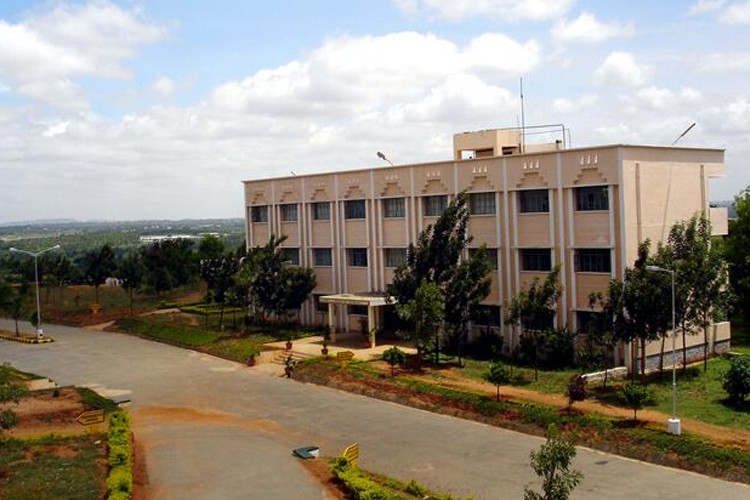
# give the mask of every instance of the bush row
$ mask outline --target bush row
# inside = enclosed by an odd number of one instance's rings
[[[344,457],[338,457],[333,460],[332,466],[332,470],[334,474],[343,484],[346,488],[351,493],[354,500],[388,500],[392,497],[387,490],[383,488],[374,481],[363,474],[360,470],[355,467]]]
[[[108,453],[108,462],[110,469],[107,481],[108,500],[127,500],[131,498],[133,485],[132,474],[132,444],[130,426],[130,420],[127,414],[121,411],[116,411],[109,416]]]

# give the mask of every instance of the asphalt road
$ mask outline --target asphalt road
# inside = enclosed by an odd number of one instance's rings
[[[326,498],[325,493],[290,454],[293,448],[309,444],[320,446],[322,455],[333,456],[353,442],[360,443],[361,467],[405,480],[414,479],[434,489],[476,499],[521,499],[524,486],[536,480],[529,466],[529,453],[543,442],[538,438],[458,419],[271,376],[262,371],[212,357],[124,335],[47,325],[44,331],[56,339],[56,343],[29,345],[0,340],[0,362],[9,362],[19,369],[50,377],[61,385],[87,385],[107,395],[131,397],[135,432],[144,445],[153,495],[159,499],[292,499]],[[750,499],[750,487],[579,448],[574,466],[584,472],[584,479],[573,495],[573,499]],[[11,329],[11,323],[0,320],[0,328]]]

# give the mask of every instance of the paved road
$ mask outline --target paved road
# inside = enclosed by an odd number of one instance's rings
[[[135,430],[145,446],[154,498],[183,499],[270,499],[325,498],[325,494],[290,454],[291,448],[311,444],[320,446],[322,454],[333,455],[352,442],[360,442],[362,467],[406,480],[415,479],[435,489],[478,499],[521,499],[524,485],[535,479],[528,464],[529,452],[539,446],[541,439],[476,423],[269,376],[263,372],[220,359],[123,335],[49,326],[45,330],[57,339],[55,343],[36,346],[0,341],[0,362],[10,362],[20,369],[50,376],[60,384],[88,385],[108,394],[127,394],[132,398]],[[749,499],[750,487],[629,460],[580,448],[574,465],[584,472],[585,478],[572,497],[576,499]],[[0,327],[9,328],[11,324],[0,321]]]

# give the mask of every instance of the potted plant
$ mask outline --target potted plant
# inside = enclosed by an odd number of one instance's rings
[[[292,348],[293,334],[289,333],[286,338],[286,342],[285,349],[289,352]]]
[[[322,344],[322,348],[321,351],[324,356],[327,356],[329,352],[328,345],[328,341],[326,340],[324,340]]]
[[[257,362],[255,353],[251,353],[248,358],[247,361],[247,365],[250,366],[255,366]]]

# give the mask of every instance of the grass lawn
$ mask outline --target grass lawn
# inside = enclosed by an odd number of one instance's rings
[[[581,373],[580,370],[572,369],[553,371],[538,369],[538,380],[535,380],[534,372],[534,368],[512,366],[512,380],[510,385],[524,387],[528,389],[551,394],[564,394],[567,388],[571,376]],[[484,380],[483,376],[489,369],[491,362],[487,361],[479,361],[471,359],[464,359],[465,367],[460,369],[460,373],[465,377],[478,380]]]
[[[50,436],[38,439],[22,440],[11,439],[3,442],[0,457],[0,498],[8,500],[34,500],[43,498],[68,499],[82,499],[103,498],[105,493],[106,461],[106,440],[99,435],[63,438]]]

